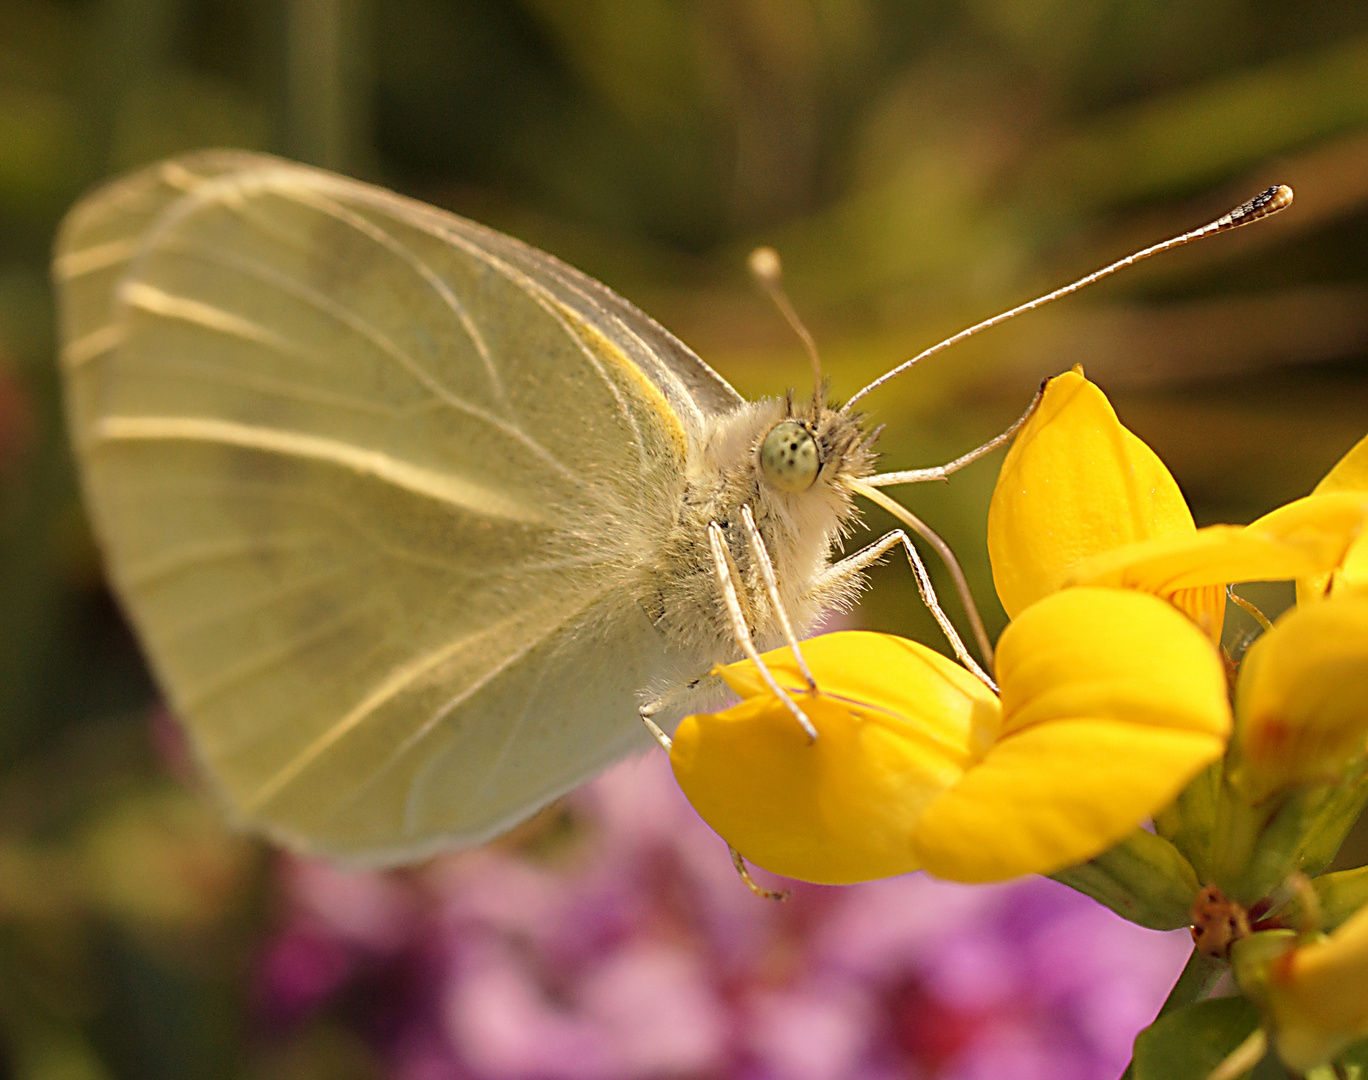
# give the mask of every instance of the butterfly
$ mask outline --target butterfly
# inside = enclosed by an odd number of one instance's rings
[[[878,487],[921,474],[874,474],[873,439],[851,408],[828,405],[820,378],[810,400],[746,400],[679,340],[614,292],[549,255],[468,220],[370,185],[262,154],[208,150],[156,165],[95,191],[68,214],[54,258],[67,415],[88,508],[109,573],[167,698],[234,819],[294,849],[375,865],[401,862],[493,837],[617,759],[650,744],[642,718],[666,742],[671,725],[718,694],[712,667],[798,638],[826,611],[853,601],[868,566],[900,543],[917,559],[901,529],[839,562],[832,555],[855,522],[857,493],[920,525]]]

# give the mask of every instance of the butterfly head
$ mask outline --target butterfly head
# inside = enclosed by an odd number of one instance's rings
[[[833,502],[840,507],[839,517],[846,517],[848,480],[864,478],[872,471],[874,459],[873,438],[862,430],[862,417],[827,407],[822,400],[815,398],[806,408],[796,408],[791,395],[761,434],[756,449],[755,466],[763,499],[794,505],[812,501]]]

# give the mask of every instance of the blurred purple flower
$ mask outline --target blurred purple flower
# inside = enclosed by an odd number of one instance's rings
[[[355,1027],[399,1080],[618,1080],[709,1075],[761,1080],[835,1080],[839,1077],[943,1077],[955,1080],[1112,1080],[1125,1065],[1134,1035],[1153,1017],[1191,948],[1186,933],[1158,934],[1131,925],[1078,894],[1043,878],[991,888],[950,885],[917,875],[845,889],[792,884],[790,902],[778,905],[752,897],[735,875],[723,845],[680,796],[661,754],[620,765],[569,799],[570,834],[535,858],[500,845],[441,858],[417,870],[386,875],[344,872],[317,862],[285,859],[281,872],[282,923],[258,964],[258,1000],[264,1026],[277,1029],[327,1011]]]

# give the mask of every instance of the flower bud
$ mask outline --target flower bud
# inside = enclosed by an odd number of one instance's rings
[[[1232,780],[1246,799],[1256,805],[1275,793],[1302,784],[1338,781],[1349,763],[1363,755],[1368,737],[1368,598],[1351,597],[1300,607],[1285,616],[1246,653],[1235,699],[1237,755]]]
[[[1252,935],[1237,945],[1232,958],[1236,977],[1242,989],[1261,1005],[1279,1057],[1293,1072],[1304,1073],[1337,1057],[1347,1046],[1368,1035],[1368,908],[1361,909],[1331,935],[1297,946],[1288,931]]]

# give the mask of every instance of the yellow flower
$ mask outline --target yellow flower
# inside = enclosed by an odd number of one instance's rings
[[[1019,434],[1004,464],[989,508],[988,543],[995,584],[1005,610],[1011,617],[1041,596],[1070,585],[1107,585],[1145,590],[1172,602],[1218,642],[1223,624],[1226,583],[1256,580],[1322,580],[1341,564],[1368,514],[1368,451],[1363,443],[1331,474],[1342,487],[1300,500],[1246,527],[1216,526],[1198,530],[1174,479],[1152,450],[1121,425],[1105,396],[1076,369],[1050,381],[1038,409]],[[1363,491],[1348,491],[1346,486],[1362,482]]]
[[[872,633],[836,633],[806,643],[803,651],[822,688],[817,696],[800,696],[801,679],[786,649],[765,656],[780,683],[793,691],[820,733],[812,743],[747,662],[718,670],[744,701],[721,713],[687,717],[677,729],[670,757],[680,786],[704,819],[746,858],[768,870],[809,881],[840,884],[924,868],[938,877],[977,882],[1056,870],[1094,856],[1132,832],[1141,821],[1169,802],[1194,774],[1223,752],[1231,721],[1223,669],[1210,640],[1169,606],[1135,591],[1078,587],[1037,602],[1006,630],[998,648],[1001,701],[959,666],[915,642]]]
[[[1368,597],[1349,596],[1329,602],[1300,606],[1288,612],[1248,650],[1242,664],[1235,705],[1237,755],[1233,764],[1232,780],[1251,803],[1257,805],[1273,793],[1303,783],[1331,783],[1340,777],[1349,762],[1362,756],[1368,743]]]
[[[813,743],[748,662],[718,670],[743,702],[720,713],[687,717],[677,729],[670,756],[679,784],[701,815],[747,859],[783,875],[824,883],[852,882],[920,869],[959,881],[992,881],[1032,872],[1050,873],[1098,856],[1172,802],[1195,774],[1224,753],[1232,722],[1225,668],[1217,651],[1227,582],[1341,574],[1368,512],[1368,483],[1357,448],[1332,475],[1340,485],[1279,509],[1251,527],[1196,528],[1175,481],[1152,451],[1120,424],[1103,394],[1076,371],[1052,380],[1004,462],[989,517],[989,546],[998,593],[1013,621],[999,641],[996,664],[1000,699],[956,663],[914,642],[868,633],[831,634],[803,646],[821,691],[810,695],[787,649],[767,654],[769,668],[800,703],[820,734]],[[1338,602],[1282,626],[1250,653],[1251,676],[1242,692],[1241,784],[1262,792],[1332,775],[1362,746],[1367,725],[1350,704],[1333,704],[1324,680],[1361,680],[1358,616]],[[1300,752],[1278,754],[1278,739],[1289,731],[1307,733]]]
[[[1233,958],[1241,987],[1263,1005],[1266,1025],[1281,1060],[1299,1075],[1335,1058],[1354,1042],[1368,1035],[1368,908],[1362,908],[1326,938],[1281,950],[1274,939],[1263,949],[1258,935],[1238,947]]]
[[[1328,568],[1312,575],[1298,575],[1298,601],[1303,603],[1332,596],[1368,593],[1368,529],[1364,528],[1364,509],[1368,504],[1368,439],[1366,435],[1323,478],[1310,495],[1272,512],[1251,525],[1250,529],[1279,530],[1286,533],[1299,528],[1304,535],[1318,528],[1324,538],[1329,534],[1343,543]]]
[[[1304,600],[1334,594],[1336,605],[1364,582],[1354,573],[1368,555],[1364,524],[1368,516],[1368,438],[1351,450],[1310,495],[1279,508],[1246,527],[1223,525],[1197,530],[1170,474],[1148,448],[1120,424],[1103,394],[1076,370],[1052,380],[1005,461],[990,511],[988,540],[995,581],[1007,612],[1015,617],[1036,597],[1076,586],[1109,586],[1143,591],[1169,601],[1218,642],[1224,617],[1226,583],[1258,580],[1297,580]],[[1301,785],[1336,782],[1351,759],[1362,754],[1368,729],[1363,669],[1368,630],[1356,608],[1288,616],[1248,656],[1236,696],[1237,743],[1231,761],[1245,805],[1230,812],[1249,826],[1239,838],[1221,842],[1219,873],[1242,886],[1264,823],[1250,808]],[[1268,867],[1278,868],[1291,851],[1263,859]],[[1176,836],[1177,818],[1160,828],[1165,836]],[[1201,865],[1210,853],[1184,851]]]

